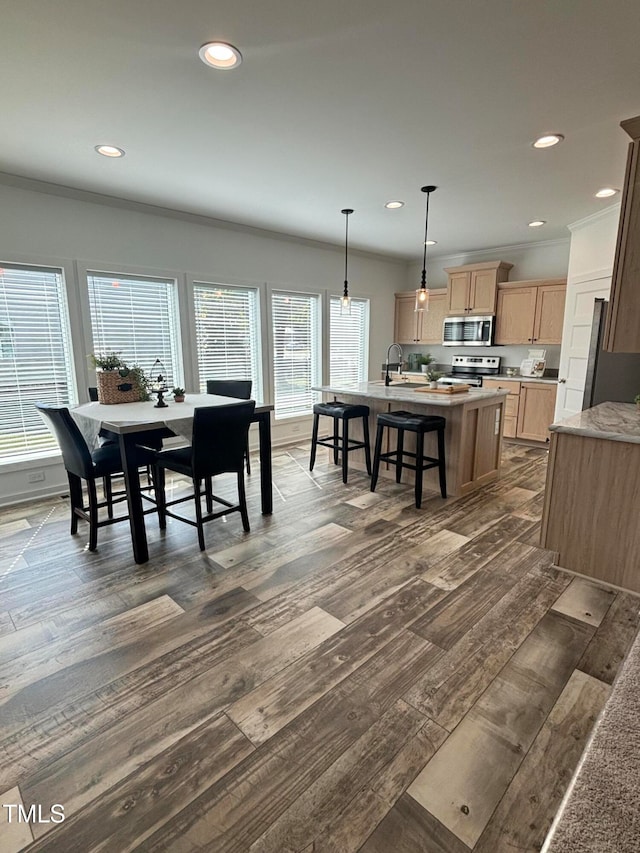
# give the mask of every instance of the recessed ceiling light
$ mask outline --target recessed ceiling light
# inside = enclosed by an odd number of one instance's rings
[[[114,146],[106,145],[99,145],[95,147],[95,151],[100,154],[106,157],[115,158],[120,158],[125,156],[125,151],[122,149]]]
[[[605,187],[598,190],[595,194],[595,198],[607,198],[612,196],[618,193],[619,191],[618,189],[610,187]]]
[[[545,220],[535,220],[528,223],[529,228],[530,227],[540,227],[547,223],[546,222]]]
[[[436,245],[437,243],[437,241],[433,240],[427,240],[425,243],[425,245],[429,246]]]
[[[203,45],[199,50],[199,56],[204,63],[215,68],[228,70],[236,67],[240,65],[242,61],[242,56],[239,50],[230,44],[223,42],[211,42]]]
[[[385,204],[385,208],[390,209],[396,209],[400,208],[404,206],[404,201],[395,200],[394,201],[390,201],[386,203]]]
[[[564,140],[564,135],[557,133],[553,133],[549,134],[546,134],[536,139],[531,145],[535,148],[548,148],[556,145]]]

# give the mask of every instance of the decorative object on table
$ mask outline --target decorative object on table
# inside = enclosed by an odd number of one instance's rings
[[[425,226],[423,253],[423,264],[420,287],[416,291],[416,297],[414,311],[416,312],[428,310],[429,292],[426,280],[426,264],[428,240],[429,201],[431,193],[438,188],[433,185],[421,187],[422,192],[426,193],[426,203]]]
[[[408,371],[412,372],[416,372],[420,370],[421,358],[421,353],[409,353],[407,356]]]
[[[153,408],[166,408],[168,405],[164,400],[164,394],[169,390],[166,381],[166,371],[162,361],[157,357],[151,369],[151,388],[152,392],[157,394],[157,401]]]
[[[353,213],[354,209],[342,209],[341,213],[345,215],[345,254],[344,271],[343,294],[341,298],[340,309],[341,316],[347,316],[351,314],[351,299],[349,295],[348,284],[348,221],[349,215]]]
[[[522,376],[531,377],[543,377],[546,364],[546,350],[542,349],[530,349],[528,352],[528,357],[522,361],[520,368],[520,372]]]
[[[420,356],[420,368],[423,373],[427,374],[429,370],[429,366],[436,360],[432,357],[430,353],[428,353]]]
[[[518,369],[513,367],[507,367],[505,372],[508,377],[514,377],[518,375]]]
[[[136,402],[149,399],[147,387],[147,381],[143,371],[138,365],[128,366],[125,361],[121,359],[120,354],[115,352],[108,352],[104,354],[93,354],[89,356],[96,371],[98,400],[101,404],[110,405],[129,402]]]
[[[438,388],[438,381],[444,374],[441,372],[434,370],[427,370],[427,377],[429,381],[431,388]]]
[[[185,398],[185,388],[175,387],[171,390],[173,395],[175,403],[180,403],[184,402]]]

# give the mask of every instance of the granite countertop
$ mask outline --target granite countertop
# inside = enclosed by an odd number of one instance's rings
[[[348,383],[322,386],[316,386],[312,390],[330,393],[339,394],[410,403],[416,405],[442,406],[446,408],[480,400],[504,397],[509,393],[505,390],[499,389],[492,390],[473,389],[468,392],[448,395],[427,392],[405,387],[401,384],[385,386],[383,381],[375,382]]]
[[[608,440],[640,444],[640,408],[632,403],[605,402],[577,414],[557,423],[551,425],[549,429],[554,432],[590,437]]]
[[[558,384],[558,378],[543,376],[545,377],[538,377],[524,376],[519,374],[514,376],[509,376],[505,374],[499,374],[494,376],[486,377],[488,379],[503,381],[508,381],[531,382],[541,383]]]

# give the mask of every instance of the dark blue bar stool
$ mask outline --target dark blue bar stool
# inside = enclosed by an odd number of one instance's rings
[[[371,476],[371,464],[368,421],[370,411],[368,406],[347,404],[339,401],[316,403],[313,408],[314,417],[310,461],[310,472],[313,468],[315,463],[317,446],[322,445],[332,449],[334,464],[338,464],[339,453],[342,453],[342,475],[343,483],[347,484],[348,466],[348,452],[364,447],[367,472]],[[333,418],[333,434],[318,439],[319,419],[321,415]],[[349,438],[349,421],[355,418],[362,418],[363,441],[359,441]],[[342,421],[342,436],[339,432],[339,421]]]
[[[440,487],[442,498],[446,498],[445,437],[446,419],[442,417],[422,415],[406,411],[395,411],[379,414],[377,418],[377,429],[371,485],[371,491],[375,491],[379,473],[380,461],[387,461],[396,465],[396,482],[400,484],[402,468],[407,468],[415,471],[415,508],[421,508],[423,472],[438,466]],[[424,456],[424,434],[437,431],[438,451],[438,458]],[[382,453],[383,434],[385,427],[397,430],[397,442],[395,450]],[[416,453],[404,450],[404,432],[412,432],[416,434]],[[404,461],[405,456],[414,459],[415,465]]]

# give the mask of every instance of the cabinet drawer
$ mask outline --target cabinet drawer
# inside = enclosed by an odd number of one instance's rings
[[[517,381],[504,381],[489,379],[483,379],[483,388],[502,390],[507,390],[510,395],[520,395],[521,382]]]
[[[505,416],[504,419],[503,434],[505,437],[514,438],[516,437],[517,421],[517,417],[511,416]]]
[[[510,417],[517,418],[518,412],[519,396],[511,394],[505,399],[505,418]]]

